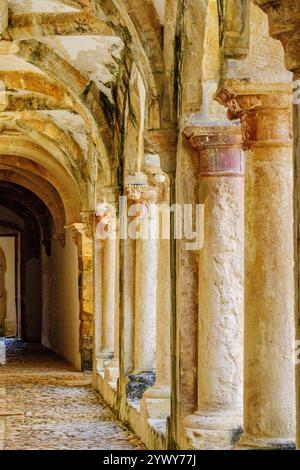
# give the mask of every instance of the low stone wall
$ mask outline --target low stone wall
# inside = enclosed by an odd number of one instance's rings
[[[94,372],[93,379],[93,385],[99,392],[107,403],[117,414],[120,420],[126,424],[131,430],[139,436],[148,449],[153,450],[168,450],[168,428],[166,419],[149,419],[147,415],[147,407],[143,405],[143,400],[129,400],[120,394],[118,388],[118,381],[110,382],[107,381],[105,376],[104,371],[99,370]]]

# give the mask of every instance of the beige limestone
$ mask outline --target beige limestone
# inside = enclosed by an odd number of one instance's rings
[[[244,432],[239,447],[251,447],[276,448],[293,446],[295,439],[295,367],[293,359],[293,352],[295,337],[294,312],[293,221],[293,179],[291,125],[292,114],[291,91],[288,86],[277,93],[270,93],[262,87],[256,89],[259,93],[238,94],[234,97],[223,90],[223,99],[228,107],[229,117],[233,118],[240,117],[243,131],[244,147],[249,150],[247,169],[246,212],[245,220],[246,236],[245,263],[245,325]]]
[[[16,254],[15,249],[16,241],[15,237],[0,237],[0,250],[3,255],[2,270],[1,276],[3,277],[1,280],[1,308],[3,316],[1,314],[1,323],[0,327],[2,327],[4,332],[3,336],[13,336],[16,334],[17,324],[17,313],[16,309],[17,305],[16,301],[18,280],[17,278],[18,274],[16,270]]]
[[[50,212],[47,224],[39,213],[36,226],[41,228],[41,261],[32,258],[27,266],[26,295],[36,313],[39,272],[42,279],[42,339],[79,368],[90,368],[94,362],[94,383],[105,399],[151,448],[229,448],[229,434],[223,431],[240,412],[242,381],[245,394],[245,430],[255,438],[251,445],[294,442],[294,396],[287,384],[293,382],[294,367],[287,358],[294,347],[292,309],[296,310],[296,326],[299,322],[299,250],[292,254],[291,174],[290,133],[295,137],[294,234],[298,246],[298,210],[297,118],[292,131],[289,113],[284,112],[292,96],[284,96],[286,84],[299,77],[299,0],[216,1],[212,0],[176,2],[171,0],[71,0],[12,0],[0,1],[0,189],[9,185],[33,192]],[[146,164],[160,155],[162,171],[169,172],[171,203],[187,204],[206,199],[207,241],[200,253],[185,250],[185,240],[156,241],[116,240],[116,251],[96,243],[94,217],[97,200],[107,201],[116,188],[124,195],[129,177],[134,185],[155,186],[160,194],[162,180],[155,179],[156,163],[150,171]],[[231,118],[241,118],[245,149],[252,148],[247,157],[247,279],[245,380],[241,380],[241,299],[244,287],[242,275],[242,177],[236,169],[222,166],[222,157],[209,166],[214,154],[220,156],[224,149],[217,145],[210,155],[202,141],[200,167],[198,155],[181,132],[187,126],[224,127],[226,110],[213,98],[218,86],[232,90],[226,96]],[[126,384],[135,367],[156,369],[156,385],[147,391],[141,404],[127,401]],[[11,233],[8,222],[19,222],[19,216],[0,204],[0,233]],[[286,210],[285,239],[280,225],[282,210]],[[107,367],[96,358],[105,347]],[[261,361],[265,351],[273,353],[275,361]],[[8,202],[15,207],[25,202],[21,196]],[[295,263],[295,293],[293,288],[292,267]],[[212,128],[204,137],[210,139],[215,132]],[[31,205],[21,211],[38,210]],[[204,420],[211,428],[203,432]],[[296,399],[299,408],[299,379]],[[251,324],[250,313],[258,321]],[[236,159],[226,161],[234,167]],[[254,249],[259,259],[252,259]]]
[[[157,258],[158,254],[157,249],[158,244],[157,239],[158,222],[157,217],[157,213],[151,214],[149,211],[141,222],[141,227],[146,220],[149,232],[149,239],[142,239],[140,238],[136,240],[136,272],[135,276],[136,280],[135,301],[135,339],[134,362],[134,373],[146,372],[155,370],[156,332],[156,304],[157,282]]]
[[[116,244],[115,240],[109,238],[103,241],[103,259],[102,278],[103,282],[102,291],[103,300],[102,317],[102,351],[109,354],[114,352],[114,330],[115,308],[115,274],[114,274],[116,263]]]
[[[295,403],[294,364],[292,360],[295,333],[294,328],[293,301],[294,292],[293,271],[293,194],[292,147],[284,142],[280,147],[274,147],[271,141],[268,147],[258,141],[249,154],[249,162],[247,180],[246,243],[245,328],[246,338],[245,351],[245,435],[241,443],[247,445],[247,434],[254,438],[254,445],[269,446],[293,445],[295,437]]]
[[[230,448],[242,426],[243,332],[243,265],[244,231],[243,223],[244,209],[244,160],[241,148],[241,132],[239,126],[221,126],[214,125],[210,127],[188,128],[185,132],[192,144],[199,151],[199,203],[204,204],[204,246],[199,252],[199,272],[198,349],[198,406],[194,414],[185,418],[184,425],[187,430],[188,445],[197,448]],[[215,429],[215,436],[211,435]]]

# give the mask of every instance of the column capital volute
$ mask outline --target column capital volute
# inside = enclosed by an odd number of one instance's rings
[[[129,200],[134,203],[141,204],[147,204],[156,203],[158,200],[158,188],[153,186],[133,184],[128,184],[126,187],[126,194]]]
[[[226,107],[228,111],[227,115],[230,120],[234,120],[238,119],[241,121],[243,140],[243,148],[247,150],[255,146],[290,146],[292,142],[292,87],[290,83],[286,84],[265,85],[263,84],[248,84],[240,83],[231,88],[227,86],[219,89],[215,96],[216,101]]]
[[[112,202],[104,201],[98,202],[96,210],[96,225],[97,237],[101,231],[104,233],[115,233],[117,226],[117,213],[119,209],[116,201]]]

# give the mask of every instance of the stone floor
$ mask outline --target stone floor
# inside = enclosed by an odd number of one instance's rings
[[[54,354],[41,346],[6,340],[8,352],[7,359],[7,365],[0,366],[0,449],[9,450],[56,450],[78,449],[131,450],[142,450],[144,447],[137,437],[130,432],[115,416],[102,400],[98,393],[93,390],[90,384],[91,376],[77,372],[67,363]]]

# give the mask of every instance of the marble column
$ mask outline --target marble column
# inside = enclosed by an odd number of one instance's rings
[[[234,96],[228,92],[226,104],[229,110],[229,118],[240,117],[242,123],[244,146],[248,150],[246,170],[246,203],[245,226],[246,230],[245,269],[245,336],[244,433],[238,446],[242,448],[293,448],[295,444],[295,368],[293,358],[295,335],[294,310],[294,257],[293,234],[293,158],[292,135],[292,96],[288,85],[273,93],[257,87],[255,91]],[[227,93],[223,90],[223,98]]]
[[[157,209],[157,192],[156,188],[145,186],[135,186],[129,190],[128,195],[131,200],[131,208],[133,208],[132,203],[135,203],[137,219],[134,222],[136,229],[136,256],[135,279],[135,315],[134,338],[134,365],[132,374],[129,375],[130,381],[127,387],[127,393],[129,398],[137,399],[141,398],[145,390],[155,382],[156,327],[157,272],[158,252],[158,236],[157,232],[158,228]]]
[[[240,126],[227,123],[213,123],[205,127],[190,127],[184,130],[192,145],[199,152],[199,203],[204,204],[204,246],[199,252],[199,281],[198,294],[199,298],[198,319],[198,407],[194,414],[185,418],[184,423],[187,432],[188,446],[193,448],[214,449],[230,448],[241,431],[242,419],[243,343],[243,298],[244,266],[243,262],[244,242],[244,157],[241,147],[242,140]]]

